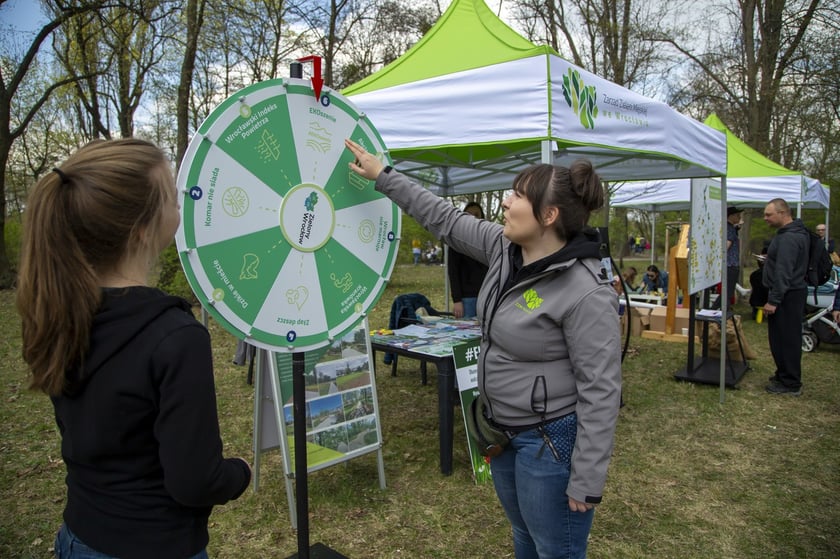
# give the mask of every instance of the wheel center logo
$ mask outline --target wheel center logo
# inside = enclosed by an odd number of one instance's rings
[[[335,225],[335,216],[332,201],[328,194],[317,185],[309,183],[302,183],[292,188],[283,199],[280,209],[280,226],[286,240],[295,248],[303,252],[314,252],[328,242],[332,235]]]

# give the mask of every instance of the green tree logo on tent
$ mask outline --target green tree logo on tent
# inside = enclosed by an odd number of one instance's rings
[[[567,74],[563,76],[563,90],[564,98],[575,114],[579,116],[581,124],[588,129],[593,129],[595,119],[598,115],[598,108],[596,104],[596,90],[595,86],[585,86],[582,81],[579,74],[575,69],[569,68]]]

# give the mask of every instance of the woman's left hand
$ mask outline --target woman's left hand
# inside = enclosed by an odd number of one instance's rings
[[[464,307],[463,302],[454,302],[453,305],[453,309],[452,311],[455,318],[459,319],[463,318],[464,314]]]
[[[583,513],[594,508],[594,504],[581,502],[569,497],[569,508],[574,512],[579,512]]]
[[[380,160],[374,155],[366,151],[363,147],[349,139],[345,139],[345,145],[350,152],[355,156],[355,160],[349,164],[350,169],[361,176],[370,180],[375,180],[379,175],[384,167]]]

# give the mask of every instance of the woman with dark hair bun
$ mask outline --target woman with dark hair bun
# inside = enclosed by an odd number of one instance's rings
[[[490,464],[496,492],[513,527],[513,545],[516,559],[584,558],[595,505],[602,499],[620,403],[621,371],[618,301],[601,261],[598,233],[586,226],[591,212],[603,206],[606,193],[590,162],[579,160],[568,168],[545,164],[531,166],[518,174],[512,184],[513,193],[504,200],[504,225],[475,219],[397,172],[350,139],[344,143],[355,157],[349,169],[374,182],[376,187],[433,234],[461,253],[489,266],[477,299],[477,312],[483,334],[478,369],[478,387],[488,413],[487,421],[508,434],[507,445],[494,445]]]
[[[243,459],[223,457],[216,407],[210,334],[193,316],[189,302],[149,287],[149,277],[161,251],[171,243],[181,218],[171,165],[159,147],[135,138],[93,142],[78,150],[34,186],[27,201],[16,305],[22,320],[23,356],[31,371],[30,387],[50,395],[61,437],[61,453],[66,469],[67,498],[62,523],[54,544],[58,559],[123,558],[200,559],[207,558],[208,520],[212,507],[239,497],[250,483],[250,467]]]

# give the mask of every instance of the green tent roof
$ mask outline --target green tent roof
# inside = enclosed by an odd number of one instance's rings
[[[410,49],[396,60],[377,72],[343,90],[344,95],[353,95],[420,80],[519,59],[541,53],[554,52],[549,47],[535,45],[508,26],[491,11],[483,0],[455,0],[427,33]]]
[[[727,142],[727,177],[738,178],[764,177],[794,175],[801,175],[800,171],[790,170],[764,156],[749,146],[732,133],[724,124],[716,114],[712,112],[704,122],[707,126],[725,133]]]
[[[725,135],[675,111],[663,103],[639,95],[563,60],[550,46],[536,46],[500,20],[482,0],[453,0],[448,9],[420,41],[396,61],[343,91],[374,123],[396,164],[406,173],[409,161],[417,179],[443,185],[448,192],[489,190],[508,182],[525,165],[550,159],[565,166],[580,157],[589,158],[606,180],[710,176],[725,174]],[[581,118],[580,107],[568,99],[566,80],[576,80],[590,89],[594,116],[599,101],[604,104],[597,126]],[[637,118],[622,118],[626,110],[639,112]],[[419,176],[427,170],[435,179]]]

